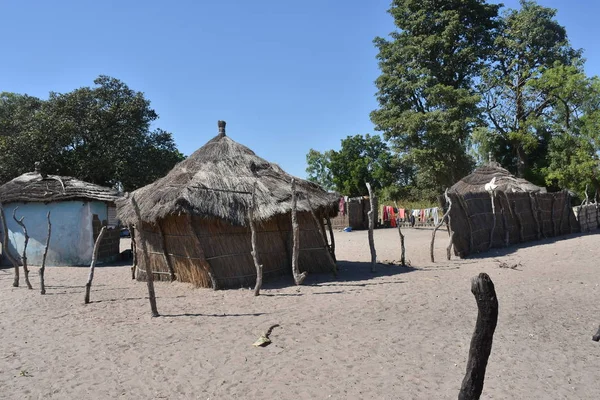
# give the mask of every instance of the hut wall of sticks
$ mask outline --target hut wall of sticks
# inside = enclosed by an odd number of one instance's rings
[[[598,229],[600,226],[600,208],[598,203],[588,203],[574,208],[574,212],[580,225],[582,232],[589,232]]]
[[[358,196],[360,197],[346,198],[340,198],[339,214],[331,220],[334,229],[342,229],[346,227],[350,227],[354,230],[361,230],[368,229],[368,213],[370,210],[370,200],[368,196]],[[374,220],[378,221],[378,201],[376,196],[375,198],[375,211]]]
[[[454,235],[453,243],[455,255],[465,257],[471,254],[486,251],[493,247],[497,248],[519,243],[572,233],[580,231],[580,227],[570,205],[570,196],[568,192],[547,193],[544,188],[540,188],[520,178],[516,178],[496,163],[489,163],[479,168],[449,189],[448,195],[453,204],[449,214],[450,228]],[[442,204],[446,209],[448,204]]]
[[[253,206],[257,233],[257,250],[259,263],[263,265],[263,281],[292,273],[291,181],[293,177],[276,166],[257,156],[249,149],[226,136],[224,121],[219,121],[219,135],[176,166],[168,175],[147,186],[134,191],[118,202],[118,216],[124,223],[135,226],[136,257],[138,270],[136,279],[145,280],[146,263],[140,242],[145,242],[150,263],[155,279],[171,280],[171,268],[177,280],[192,283],[200,287],[237,288],[253,285],[256,279],[256,270],[251,253],[251,233],[248,222],[249,210]],[[297,207],[300,236],[299,270],[310,272],[326,272],[334,270],[335,266],[327,236],[326,221],[338,213],[337,194],[329,194],[316,184],[296,178]],[[138,220],[132,198],[139,204],[140,222]]]

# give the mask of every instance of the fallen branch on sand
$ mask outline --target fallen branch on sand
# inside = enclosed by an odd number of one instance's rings
[[[279,327],[281,325],[277,324],[274,324],[262,335],[253,343],[253,346],[260,347],[264,347],[270,344],[271,342],[270,338],[269,337],[275,327]]]

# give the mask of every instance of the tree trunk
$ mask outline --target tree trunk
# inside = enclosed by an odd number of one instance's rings
[[[49,210],[47,213],[48,232],[43,255],[42,259],[42,263],[41,267],[39,271],[41,288],[41,294],[44,295],[46,294],[45,285],[45,266],[51,235],[51,223],[50,216],[51,214]]]
[[[2,248],[3,246],[3,252],[13,266],[14,270],[14,274],[13,287],[19,287],[19,263],[12,255],[9,248],[9,238],[7,224],[3,206],[0,202],[0,217],[2,221],[3,237]]]
[[[301,273],[300,274],[298,265],[299,251],[299,228],[297,220],[297,194],[295,189],[296,187],[295,179],[292,179],[291,184],[292,197],[291,212],[292,234],[293,235],[292,242],[292,270],[296,286],[297,285],[301,285],[306,277],[307,274],[306,271]]]
[[[137,260],[137,250],[134,227],[131,223],[128,227],[128,228],[130,235],[132,254],[132,265],[131,270],[132,276],[132,280],[136,280]]]
[[[159,221],[157,224],[161,242],[161,246],[165,263],[169,272],[171,282],[175,281],[176,279],[175,273],[171,260],[169,259],[167,250],[166,245],[166,241],[162,227]]]
[[[373,229],[374,231],[374,199],[370,183],[366,182],[367,189],[368,189],[370,204],[370,209],[368,213],[369,225],[368,237],[371,255],[371,272],[375,272],[376,258],[376,252],[374,242]]]
[[[146,278],[149,298],[151,309],[151,313],[152,317],[157,317],[160,315],[157,309],[155,293],[154,286],[154,280],[152,268],[148,255],[147,248],[145,240],[141,239],[140,242],[146,274]],[[141,227],[142,221],[140,212],[139,207],[133,195],[132,194],[131,200],[136,216],[137,222],[136,226],[139,228]]]
[[[23,252],[21,256],[24,274],[24,278],[28,289],[33,289],[29,279],[29,271],[27,263],[27,248],[29,240],[27,229],[24,223],[23,224],[24,216],[19,219],[16,218],[16,213],[18,206],[13,210],[13,218],[16,222],[18,224],[22,227],[24,234],[25,239],[24,242]]]
[[[248,212],[248,220],[251,231],[251,241],[252,249],[251,253],[254,263],[256,270],[257,276],[254,291],[254,296],[259,296],[262,285],[263,279],[263,265],[259,263],[258,255],[257,250],[257,237],[256,230],[254,222],[254,209],[256,205],[256,189],[257,183],[255,182],[253,186],[252,198],[250,206]]]
[[[90,293],[93,279],[94,275],[95,267],[97,260],[98,253],[100,246],[101,241],[106,231],[107,226],[103,226],[96,240],[94,245],[93,252],[88,279],[86,285],[86,289],[84,301],[85,304],[88,304],[90,300]]]
[[[463,381],[458,398],[460,400],[474,400],[479,399],[483,389],[485,373],[492,347],[493,335],[497,324],[498,314],[498,303],[493,282],[488,275],[480,272],[479,276],[473,278],[471,282],[471,290],[477,303],[478,309],[477,321],[471,342],[467,364],[466,374]]]
[[[448,189],[446,189],[444,194],[446,201],[448,204],[448,208],[438,223],[434,228],[430,245],[430,258],[432,263],[436,262],[435,261],[434,256],[434,245],[436,232],[441,226],[449,215],[452,206],[452,202],[448,195]]]

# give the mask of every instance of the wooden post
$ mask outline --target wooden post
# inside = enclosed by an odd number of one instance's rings
[[[93,252],[88,279],[88,280],[85,286],[86,288],[84,303],[87,304],[89,303],[91,287],[94,275],[95,266],[97,261],[97,257],[101,241],[106,231],[106,226],[102,226],[101,230],[96,240],[94,245]]]
[[[447,260],[451,260],[451,251],[452,249],[455,236],[455,232],[453,232],[450,234],[450,238],[449,243],[446,250],[447,256]],[[448,217],[449,223],[450,225],[450,221],[451,217],[449,215]]]
[[[155,293],[154,286],[154,280],[152,268],[148,255],[146,243],[143,239],[140,242],[146,274],[146,278],[149,298],[151,309],[151,313],[152,317],[157,317],[160,315],[157,309]],[[142,224],[141,214],[137,202],[132,194],[131,200],[136,216],[137,222],[136,226],[140,228]]]
[[[128,224],[128,228],[130,235],[132,254],[132,265],[131,269],[132,275],[132,280],[136,280],[137,260],[137,248],[134,229],[133,224]]]
[[[326,218],[328,228],[330,239],[330,247],[334,260],[336,260],[335,251],[335,241],[332,226],[331,221],[329,215],[327,215]]]
[[[248,221],[251,231],[251,241],[252,249],[251,254],[255,265],[257,276],[254,291],[254,296],[259,296],[262,285],[263,279],[263,265],[259,263],[257,248],[257,239],[256,228],[254,222],[254,209],[256,205],[256,191],[257,183],[255,180],[253,187],[251,203],[248,212]]]
[[[24,274],[24,278],[28,289],[33,289],[29,279],[29,271],[27,263],[27,249],[29,238],[26,226],[23,222],[24,216],[19,219],[16,218],[16,213],[18,206],[13,210],[13,218],[16,222],[18,224],[22,227],[24,234],[25,239],[24,244],[22,256],[21,256]]]
[[[480,272],[479,276],[472,278],[471,285],[471,290],[477,303],[478,309],[477,321],[471,342],[467,364],[466,373],[458,397],[459,400],[474,400],[479,399],[483,389],[485,373],[492,346],[493,336],[497,324],[498,312],[498,302],[493,282],[488,275]]]
[[[430,258],[432,263],[436,262],[435,261],[434,256],[434,245],[436,232],[441,226],[449,215],[452,206],[452,202],[449,196],[448,195],[448,189],[446,189],[444,194],[446,201],[448,204],[448,208],[438,223],[439,224],[436,224],[432,233],[432,237],[430,245]]]
[[[293,177],[291,182],[292,202],[291,216],[292,230],[292,269],[294,280],[296,285],[301,285],[306,278],[307,272],[305,271],[300,274],[298,265],[299,251],[299,228],[297,220],[297,200],[296,185],[295,180]]]
[[[17,260],[13,256],[10,251],[9,246],[9,242],[8,231],[4,209],[2,203],[0,203],[0,217],[2,221],[3,237],[3,252],[6,256],[14,268],[14,274],[13,287],[19,287],[19,264]]]
[[[371,255],[371,272],[375,272],[376,258],[376,252],[374,242],[373,229],[374,231],[374,199],[370,183],[366,182],[367,189],[368,189],[370,204],[370,209],[368,213],[368,220],[369,226],[368,237]]]
[[[168,253],[166,247],[166,241],[162,227],[159,220],[157,224],[159,234],[161,242],[161,246],[165,263],[169,272],[171,282],[175,281],[176,279],[175,272],[172,264],[170,258],[169,260]]]
[[[218,282],[215,275],[209,262],[205,260],[205,258],[202,246],[200,239],[196,233],[193,223],[192,215],[188,213],[188,227],[197,246],[197,249],[200,254],[199,258],[201,259],[201,266],[205,271],[209,277],[211,282],[211,286],[213,290],[218,290]]]
[[[592,340],[597,342],[600,341],[600,328],[599,326],[597,333],[593,336]]]
[[[47,218],[48,230],[46,242],[44,251],[42,259],[42,264],[39,272],[41,288],[41,294],[44,295],[46,294],[45,285],[45,266],[51,235],[51,223],[50,216],[51,214],[49,210],[47,213]]]

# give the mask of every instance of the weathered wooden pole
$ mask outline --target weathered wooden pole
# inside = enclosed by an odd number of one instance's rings
[[[467,364],[466,373],[462,383],[458,398],[460,400],[475,400],[479,399],[483,389],[485,373],[492,347],[493,335],[497,324],[498,314],[498,302],[493,282],[488,275],[484,273],[480,273],[477,277],[472,278],[471,283],[471,291],[475,297],[478,308],[478,314],[475,329],[471,342]]]
[[[262,285],[263,279],[263,265],[259,263],[257,248],[257,238],[256,229],[254,221],[254,209],[256,205],[256,192],[257,182],[254,182],[251,202],[250,206],[248,210],[248,220],[251,231],[251,243],[252,249],[251,253],[256,270],[257,275],[255,285],[254,292],[254,296],[259,296]]]
[[[152,317],[156,317],[160,316],[157,309],[155,293],[154,286],[154,280],[152,268],[149,258],[146,244],[145,240],[141,239],[140,242],[144,263],[146,273],[146,277],[149,299],[151,310]],[[131,200],[136,216],[137,222],[136,227],[140,228],[142,223],[140,210],[136,200],[132,194]]]
[[[21,257],[23,268],[24,274],[24,278],[28,289],[33,289],[29,279],[29,271],[27,263],[27,249],[29,238],[26,226],[23,222],[24,216],[19,219],[18,220],[16,216],[16,212],[19,207],[17,206],[13,211],[13,218],[16,222],[18,224],[22,227],[24,234],[25,239],[24,240],[23,252]]]
[[[47,213],[47,218],[48,232],[43,255],[42,259],[42,263],[41,267],[39,271],[41,290],[42,295],[46,294],[45,285],[45,266],[51,235],[51,223],[50,216],[51,214],[49,210]]]
[[[436,224],[432,233],[432,237],[430,245],[430,258],[432,263],[435,262],[434,253],[434,245],[436,232],[441,226],[449,215],[452,206],[452,202],[449,196],[448,195],[448,189],[446,189],[444,194],[446,201],[448,204],[448,208],[444,214],[443,215],[440,221]]]
[[[335,241],[334,237],[333,230],[330,217],[327,214],[326,219],[326,220],[328,228],[330,240],[330,247],[333,258],[336,260],[335,251]]]
[[[300,244],[299,239],[299,228],[297,220],[297,198],[295,178],[292,178],[291,185],[292,198],[291,211],[292,235],[293,235],[292,242],[292,269],[294,280],[296,285],[301,285],[306,278],[307,272],[305,271],[301,273],[299,271],[298,261],[299,255],[299,248]]]
[[[14,270],[14,274],[13,287],[19,287],[19,264],[17,260],[13,256],[10,251],[9,246],[9,240],[7,224],[4,209],[2,203],[0,203],[0,218],[2,223],[3,235],[3,243],[2,241],[3,252],[13,266]]]
[[[84,303],[88,304],[90,300],[90,295],[91,287],[94,275],[95,267],[97,260],[98,253],[101,241],[104,235],[106,230],[106,226],[102,226],[101,230],[96,240],[94,245],[93,252],[88,279],[88,280],[85,286],[86,288]]]
[[[371,272],[375,272],[376,258],[376,252],[374,242],[374,238],[373,233],[375,221],[374,220],[374,198],[370,183],[366,182],[367,189],[368,189],[370,204],[370,209],[368,213],[369,225],[368,237],[371,255]]]

